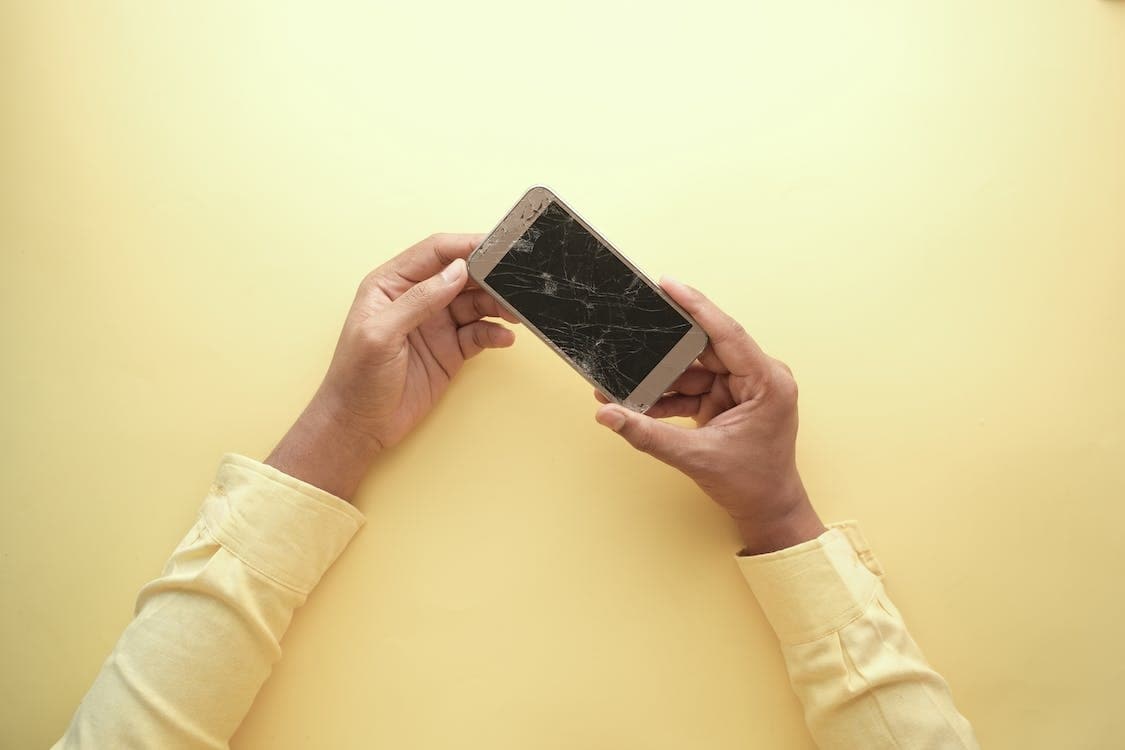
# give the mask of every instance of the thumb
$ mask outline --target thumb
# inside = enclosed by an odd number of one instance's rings
[[[688,430],[629,410],[614,404],[609,404],[600,408],[594,417],[598,422],[621,435],[635,448],[679,469],[687,451]]]
[[[448,265],[439,273],[414,285],[392,302],[382,315],[383,320],[396,334],[405,335],[420,325],[433,315],[448,306],[464,287],[467,280],[465,260],[457,258]]]

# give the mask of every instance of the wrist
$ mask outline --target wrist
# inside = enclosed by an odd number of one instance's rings
[[[784,493],[787,499],[777,502],[775,514],[741,518],[734,518],[744,545],[739,555],[756,555],[781,550],[816,538],[827,531],[812,505],[798,477],[794,489]]]
[[[383,446],[369,425],[354,412],[345,406],[345,401],[332,390],[322,385],[298,420],[308,417],[312,423],[319,424],[326,437],[336,444],[349,446],[353,452],[369,461],[381,452]]]
[[[319,392],[267,458],[265,463],[336,496],[349,501],[381,447],[377,440],[358,428],[348,413],[337,406],[332,399]]]

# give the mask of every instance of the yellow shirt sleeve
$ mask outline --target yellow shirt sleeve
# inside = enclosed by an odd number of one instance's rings
[[[741,569],[781,643],[792,686],[804,706],[806,722],[819,748],[860,748],[875,750],[886,748],[979,748],[970,725],[955,707],[947,682],[928,665],[882,585],[882,570],[854,521],[832,526],[817,539],[772,553],[737,558]]]
[[[161,575],[140,590],[134,618],[115,646],[55,748],[225,748],[281,653],[279,643],[295,611],[365,521],[361,513],[344,501],[266,465],[241,456],[226,455],[194,526],[178,545]]]
[[[238,455],[225,456],[196,523],[177,547],[161,575],[141,589],[134,618],[107,659],[56,748],[149,747],[169,748],[225,748],[281,653],[279,643],[294,613],[365,521],[361,513],[342,500],[268,466]],[[977,748],[969,723],[956,711],[947,684],[926,662],[881,585],[882,570],[854,524],[836,525],[816,540],[770,554],[738,558],[739,564],[780,640],[793,687],[804,704],[808,726],[821,748]]]

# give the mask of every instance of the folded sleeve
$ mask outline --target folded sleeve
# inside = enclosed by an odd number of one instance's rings
[[[833,525],[817,539],[765,555],[737,557],[738,563],[780,642],[793,688],[804,707],[806,722],[819,748],[886,748],[975,748],[979,747],[967,720],[956,709],[947,682],[927,663],[882,584],[883,571],[855,522]]]
[[[344,501],[266,465],[234,454],[225,456],[196,522],[172,554],[161,575],[141,588],[134,617],[108,657],[56,748],[225,748],[281,653],[279,645],[293,614],[365,521],[361,513]]]

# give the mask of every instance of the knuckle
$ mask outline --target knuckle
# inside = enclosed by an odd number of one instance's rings
[[[431,285],[426,283],[419,283],[411,287],[404,295],[408,299],[406,300],[411,306],[428,307],[432,303],[434,296],[434,291]]]
[[[728,318],[728,323],[726,327],[726,334],[730,339],[737,340],[745,337],[748,335],[746,330],[742,324],[737,320],[733,318]]]
[[[783,363],[778,363],[771,376],[770,387],[779,403],[789,406],[795,406],[798,400],[799,391],[796,379],[794,378],[790,369]]]
[[[451,244],[456,236],[446,232],[434,232],[427,237],[424,243],[432,254],[442,263],[446,263],[451,259],[444,257],[442,252],[442,248]]]
[[[630,430],[630,439],[635,448],[646,453],[650,452],[655,446],[655,442],[652,430],[635,423],[627,423],[626,429]]]
[[[363,350],[370,352],[379,352],[388,347],[388,337],[384,327],[372,320],[368,325],[359,327],[355,334],[355,338]]]
[[[717,326],[717,329],[712,336],[716,343],[726,343],[737,342],[748,335],[746,330],[740,322],[733,318],[724,314],[722,323]]]
[[[491,315],[492,311],[489,306],[489,302],[490,298],[485,293],[478,291],[471,297],[474,310],[480,317],[485,317]]]
[[[358,294],[362,295],[370,292],[378,287],[379,279],[382,268],[382,266],[366,274],[360,282],[358,288]]]

